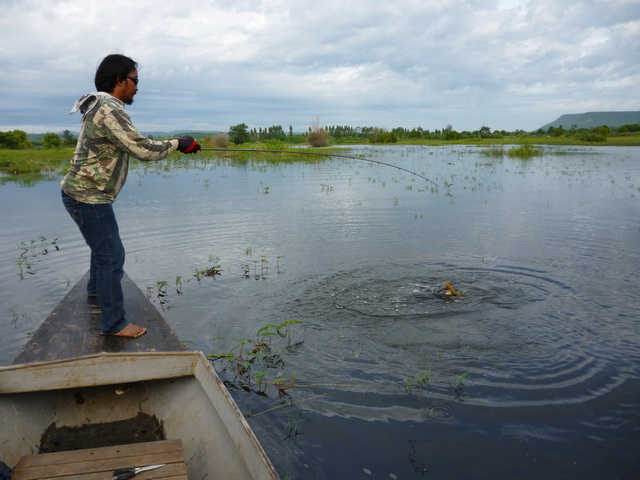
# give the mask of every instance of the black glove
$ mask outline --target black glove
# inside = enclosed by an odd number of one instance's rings
[[[183,136],[178,139],[179,144],[178,145],[178,150],[183,153],[187,154],[191,153],[195,153],[200,150],[201,150],[201,146],[197,143],[195,139],[190,136]]]

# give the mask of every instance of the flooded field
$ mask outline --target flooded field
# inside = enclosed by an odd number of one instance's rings
[[[115,207],[128,256],[125,269],[191,348],[219,355],[213,362],[259,437],[283,479],[446,479],[635,478],[640,470],[637,448],[640,437],[640,292],[640,149],[619,147],[552,147],[542,156],[526,160],[482,155],[480,147],[352,147],[343,152],[401,166],[438,183],[437,187],[412,174],[379,164],[339,158],[315,161],[267,162],[262,158],[206,158],[134,168]],[[1,221],[0,362],[8,365],[35,329],[88,268],[88,249],[60,202],[58,181],[46,181],[27,187],[9,181],[0,185]],[[438,293],[447,282],[463,295],[443,299]],[[240,355],[249,363],[241,367],[232,360]]]

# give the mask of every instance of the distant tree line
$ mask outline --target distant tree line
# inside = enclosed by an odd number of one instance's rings
[[[0,132],[0,149],[25,149],[34,148],[35,144],[30,141],[27,133],[21,130],[15,130],[7,132]],[[42,139],[39,146],[46,149],[59,148],[63,146],[76,146],[77,138],[73,136],[70,131],[65,130],[61,136],[56,133],[46,133],[42,135]]]
[[[509,132],[502,130],[493,130],[487,125],[473,131],[457,131],[450,124],[441,129],[430,130],[419,127],[408,129],[400,127],[389,130],[376,127],[333,126],[321,127],[316,124],[306,132],[296,134],[290,126],[287,134],[281,126],[274,126],[263,129],[249,129],[246,123],[231,126],[227,135],[230,142],[238,145],[243,143],[275,141],[301,143],[306,141],[313,145],[328,144],[330,140],[336,143],[346,143],[363,142],[376,144],[391,143],[408,140],[439,140],[452,141],[468,139],[500,139],[512,137],[521,137],[529,135],[566,136],[576,137],[578,140],[590,142],[603,142],[611,132],[640,132],[640,124],[631,124],[612,129],[606,126],[600,126],[590,129],[579,129],[574,125],[568,131],[561,127],[550,127],[547,131],[541,130],[531,133],[520,130]]]
[[[420,127],[409,129],[400,127],[389,130],[377,127],[367,127],[335,126],[321,127],[316,123],[305,132],[301,133],[294,133],[291,125],[286,133],[282,126],[276,125],[267,128],[251,129],[244,123],[229,127],[228,140],[236,145],[253,142],[264,142],[274,140],[285,142],[294,142],[298,143],[307,141],[311,138],[311,143],[322,141],[321,137],[337,142],[396,143],[401,140],[412,139],[445,140],[456,140],[468,138],[502,138],[508,136],[520,136],[526,133],[521,130],[511,133],[504,131],[493,131],[488,127],[484,126],[478,130],[471,132],[467,131],[457,132],[449,125],[440,130],[425,130]]]
[[[32,148],[33,146],[29,140],[26,132],[19,130],[15,130],[7,132],[0,132],[0,147],[6,149],[21,149]]]
[[[500,139],[512,137],[516,138],[529,135],[538,136],[544,135],[556,137],[565,136],[588,142],[604,142],[610,133],[640,132],[640,124],[629,124],[613,129],[606,126],[600,126],[590,129],[580,129],[573,125],[566,130],[563,126],[555,127],[550,126],[547,130],[540,129],[535,132],[495,130],[485,126],[473,131],[457,131],[450,125],[432,131],[418,127],[410,129],[399,127],[389,130],[377,127],[328,126],[322,128],[317,120],[306,132],[294,132],[291,125],[286,131],[281,125],[275,125],[265,128],[250,128],[244,123],[229,127],[229,132],[216,135],[213,140],[217,146],[225,146],[230,142],[237,145],[245,143],[259,142],[308,143],[314,146],[323,146],[332,143],[360,143],[387,144],[410,140],[437,140],[454,141],[468,139]],[[7,132],[0,132],[0,149],[27,149],[37,147],[48,149],[75,146],[77,139],[69,130],[65,130],[61,135],[49,132],[42,135],[40,142],[31,142],[27,133],[19,129]]]
[[[550,126],[547,130],[539,129],[536,133],[539,135],[546,135],[556,137],[564,136],[569,137],[574,137],[581,141],[592,142],[604,142],[612,131],[619,133],[634,132],[640,131],[640,124],[629,124],[620,126],[616,129],[611,129],[605,125],[595,127],[591,129],[579,128],[575,125],[573,125],[567,130],[561,125],[557,127]]]

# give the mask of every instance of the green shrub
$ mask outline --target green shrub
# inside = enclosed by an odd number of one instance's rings
[[[313,147],[323,147],[329,145],[330,141],[328,136],[324,129],[320,128],[317,128],[310,131],[307,136],[307,143]]]

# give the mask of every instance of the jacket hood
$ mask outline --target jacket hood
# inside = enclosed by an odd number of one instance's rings
[[[106,98],[111,99],[119,103],[122,103],[118,99],[107,93],[103,92],[92,92],[81,96],[74,104],[69,114],[75,114],[78,110],[83,114],[87,113],[91,109],[98,103],[99,98]]]

